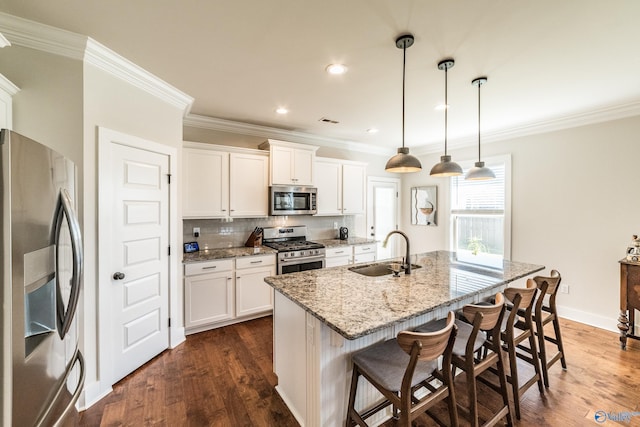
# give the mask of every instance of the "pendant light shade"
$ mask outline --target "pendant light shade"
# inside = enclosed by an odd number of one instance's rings
[[[482,180],[495,179],[495,174],[490,168],[486,167],[484,162],[481,161],[480,142],[480,112],[481,108],[480,101],[480,89],[482,85],[487,82],[487,77],[481,77],[473,80],[472,84],[478,86],[478,160],[475,164],[475,166],[468,171],[465,177],[468,180]]]
[[[441,161],[432,168],[430,172],[431,176],[445,177],[462,175],[463,172],[461,167],[456,163],[451,160],[451,156],[447,154],[447,137],[448,115],[448,95],[447,90],[448,86],[447,77],[447,72],[449,68],[453,67],[455,63],[453,59],[447,59],[442,61],[438,65],[438,69],[445,71],[445,136],[444,140],[445,144],[445,152],[443,156],[441,156]]]
[[[405,145],[405,79],[406,57],[406,49],[414,44],[414,38],[411,34],[400,36],[396,41],[396,47],[403,49],[403,68],[402,91],[402,147],[398,148],[396,155],[389,159],[385,167],[385,171],[395,173],[402,173],[417,172],[422,169],[420,162],[417,158],[409,154],[409,149]]]

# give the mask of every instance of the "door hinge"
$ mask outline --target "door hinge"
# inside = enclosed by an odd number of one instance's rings
[[[170,257],[171,253],[171,246],[168,246],[168,254]]]
[[[168,318],[168,327],[171,327],[171,318]]]
[[[172,176],[171,174],[167,174],[168,184],[171,184],[171,176]]]

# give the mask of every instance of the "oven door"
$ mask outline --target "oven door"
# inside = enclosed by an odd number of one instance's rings
[[[277,274],[286,274],[291,273],[311,270],[325,268],[325,256],[316,256],[299,259],[278,259],[278,263]]]

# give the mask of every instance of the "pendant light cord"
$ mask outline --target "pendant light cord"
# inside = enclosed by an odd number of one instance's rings
[[[481,82],[478,82],[478,162],[482,161],[481,160],[480,145],[481,132],[480,128],[481,124],[480,115],[480,105],[481,107],[480,99],[481,93],[480,89],[482,84]]]
[[[448,70],[449,66],[445,65],[445,117],[445,136],[444,140],[445,144],[445,150],[444,154],[446,157],[447,153],[447,140],[448,118],[448,87],[447,78]]]
[[[402,146],[404,149],[405,143],[405,80],[406,58],[406,54],[407,42],[406,39],[403,43],[403,68],[402,91]]]

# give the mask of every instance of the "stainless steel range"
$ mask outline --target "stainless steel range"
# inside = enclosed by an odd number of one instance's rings
[[[263,244],[278,251],[277,262],[277,274],[283,274],[322,268],[325,266],[325,249],[324,245],[314,242],[306,241],[307,226],[291,226],[289,227],[278,227],[264,228],[263,235]]]

